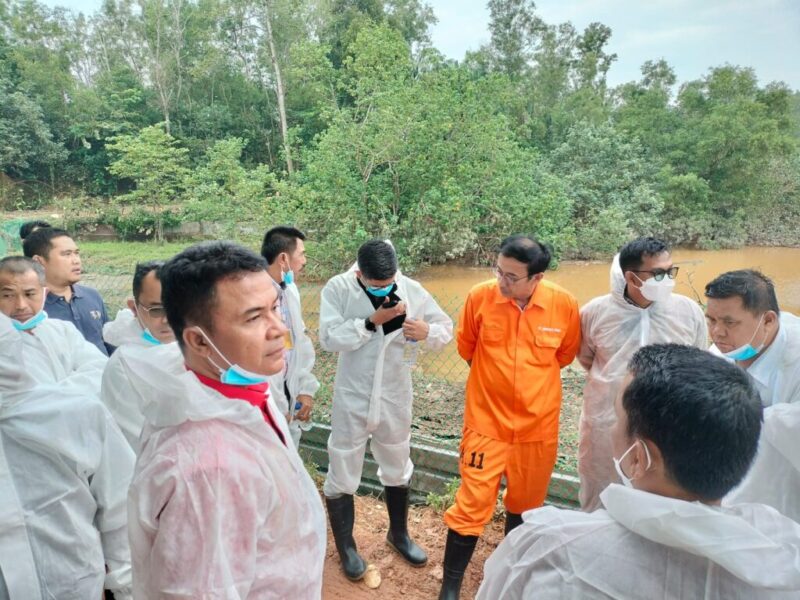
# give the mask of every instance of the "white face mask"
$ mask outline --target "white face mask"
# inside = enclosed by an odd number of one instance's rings
[[[625,487],[632,488],[632,479],[626,476],[622,470],[621,463],[627,454],[639,443],[643,445],[647,459],[646,471],[651,468],[651,458],[648,447],[640,440],[636,440],[623,454],[620,458],[612,458],[615,469],[622,482]]]
[[[666,301],[670,296],[675,286],[675,281],[666,275],[661,281],[657,281],[653,277],[644,281],[634,274],[634,275],[643,285],[639,288],[644,298],[651,302]]]

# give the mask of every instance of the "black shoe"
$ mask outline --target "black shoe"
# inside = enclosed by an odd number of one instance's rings
[[[517,513],[512,513],[507,511],[506,514],[505,526],[505,530],[504,535],[507,536],[512,530],[518,526],[523,523],[522,515]]]
[[[439,600],[458,600],[461,586],[465,571],[469,563],[479,537],[461,535],[449,528],[444,557],[442,588],[439,595]]]
[[[368,565],[358,553],[352,533],[354,524],[354,500],[352,495],[342,495],[334,498],[325,497],[332,531],[344,574],[350,581],[358,581],[363,577]]]
[[[427,563],[428,557],[424,550],[412,541],[407,530],[407,520],[409,487],[395,487],[385,486],[385,499],[389,516],[390,527],[387,536],[387,542],[410,564],[415,567],[422,567]]]

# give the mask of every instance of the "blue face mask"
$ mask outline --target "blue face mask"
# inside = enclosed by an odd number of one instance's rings
[[[34,316],[24,322],[20,322],[11,318],[13,327],[18,331],[28,331],[33,329],[47,319],[47,313],[42,309]]]
[[[218,370],[220,375],[220,381],[223,383],[236,386],[247,386],[260,384],[268,381],[269,376],[251,372],[236,364],[232,363],[219,351],[207,335],[198,327],[197,329],[208,343],[229,366],[227,369],[223,369],[208,357],[208,362]]]
[[[149,343],[153,345],[161,345],[161,343],[158,339],[154,337],[148,328],[144,328],[144,329],[141,335],[142,339]]]
[[[372,295],[378,297],[384,297],[388,296],[391,292],[395,284],[393,282],[387,286],[378,288],[370,286],[366,286],[367,291]]]
[[[287,270],[283,275],[283,281],[286,285],[290,285],[294,283],[295,279],[294,278],[294,272],[291,270]]]
[[[764,315],[762,315],[756,328],[749,342],[729,352],[723,353],[724,356],[736,361],[747,361],[757,356],[764,348],[764,342],[757,348],[756,348],[751,345],[763,320]],[[766,341],[766,333],[765,336],[764,341]]]

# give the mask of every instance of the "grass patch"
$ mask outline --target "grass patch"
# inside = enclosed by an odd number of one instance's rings
[[[191,244],[184,242],[177,242],[160,244],[152,242],[115,242],[93,241],[78,241],[85,268],[89,273],[100,275],[128,275],[132,276],[136,263],[152,260],[167,260]]]

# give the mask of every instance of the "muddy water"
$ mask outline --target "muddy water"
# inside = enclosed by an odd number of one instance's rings
[[[695,299],[703,299],[704,286],[718,275],[726,271],[745,268],[757,268],[773,279],[781,308],[800,315],[800,248],[747,248],[739,250],[704,251],[678,250],[673,251],[674,264],[680,267],[675,291]],[[428,269],[416,276],[436,298],[444,310],[456,319],[464,298],[472,286],[493,276],[490,269],[447,265]],[[556,271],[548,271],[545,277],[564,287],[575,295],[581,306],[593,298],[609,292],[609,263],[563,262]],[[425,354],[420,357],[420,364],[426,375],[437,376],[452,382],[465,380],[468,372],[464,362],[459,358],[454,342],[440,353]]]
[[[676,282],[676,292],[695,298],[702,297],[705,284],[724,271],[746,268],[757,268],[773,279],[781,308],[800,315],[800,248],[745,248],[740,250],[703,251],[677,250],[673,252],[674,265],[681,267]],[[574,294],[582,306],[592,298],[609,292],[609,263],[563,262],[556,271],[547,271],[546,277],[564,287]],[[493,277],[490,269],[445,265],[425,270],[417,277],[436,298],[448,306],[458,298],[463,298],[474,284]]]

